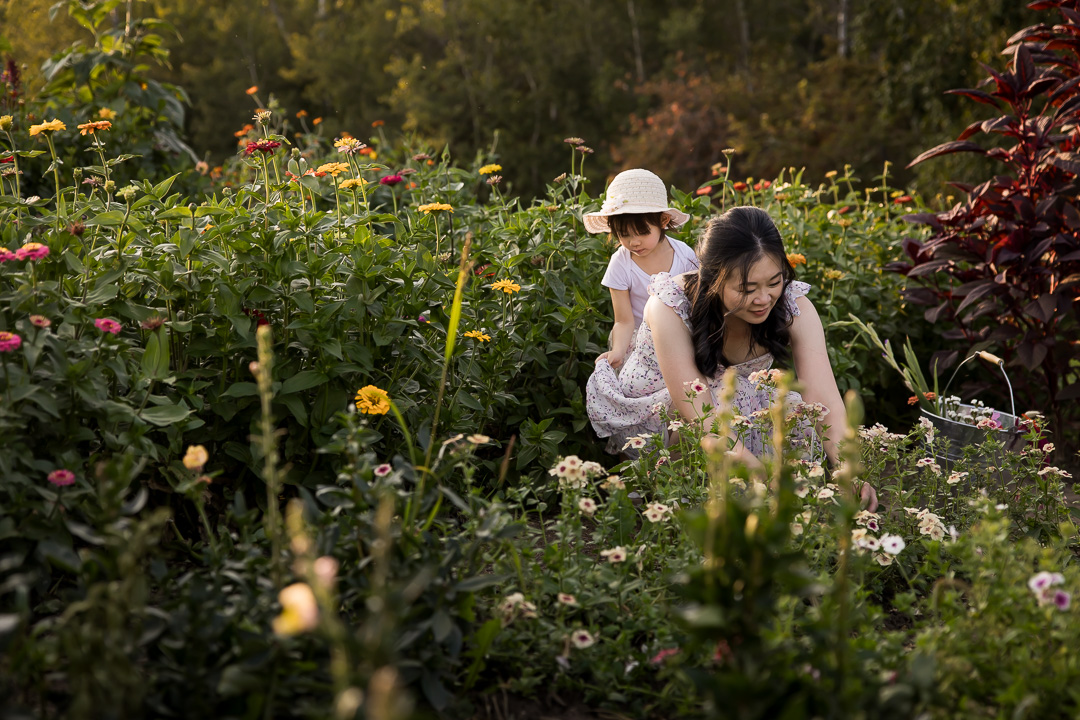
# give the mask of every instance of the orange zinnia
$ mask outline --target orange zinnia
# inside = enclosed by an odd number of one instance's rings
[[[80,135],[84,136],[88,134],[92,135],[99,130],[109,130],[113,126],[109,120],[101,120],[80,124],[76,127],[80,130]]]
[[[259,89],[257,85],[254,85],[250,87],[244,92],[248,95],[253,95],[258,92],[258,88]]]
[[[789,263],[793,266],[804,264],[807,262],[806,258],[803,254],[797,253],[790,253],[786,256]]]

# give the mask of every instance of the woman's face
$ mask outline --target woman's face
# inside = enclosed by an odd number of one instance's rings
[[[747,273],[744,284],[740,278],[731,278],[723,287],[723,302],[729,313],[728,317],[735,317],[751,324],[759,324],[765,321],[778,300],[783,290],[783,269],[773,257],[767,255],[752,264]]]

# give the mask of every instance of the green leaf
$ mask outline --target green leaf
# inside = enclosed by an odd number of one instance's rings
[[[252,382],[235,382],[221,395],[224,397],[245,397],[258,395],[258,387],[256,383]]]
[[[175,207],[158,213],[155,217],[156,220],[161,221],[167,221],[179,219],[190,219],[192,215],[191,209],[187,207]]]
[[[490,586],[499,584],[511,578],[509,574],[487,574],[475,576],[461,581],[453,588],[457,592],[471,592],[485,588]]]
[[[125,213],[118,210],[112,210],[100,214],[89,220],[84,224],[88,227],[100,226],[105,227],[112,227],[121,225],[124,221],[125,217]]]
[[[152,424],[163,427],[170,425],[185,419],[191,414],[192,410],[180,405],[163,405],[145,409],[139,414],[143,419]]]
[[[283,381],[280,391],[282,395],[293,393],[312,388],[327,382],[330,378],[322,372],[311,370],[305,370]]]

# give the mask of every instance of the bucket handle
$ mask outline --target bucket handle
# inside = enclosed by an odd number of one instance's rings
[[[1015,405],[1015,401],[1012,386],[1004,367],[1005,363],[1001,358],[987,351],[978,351],[967,358],[958,365],[942,392],[942,397],[946,396],[949,387],[961,367],[969,361],[977,357],[985,361],[998,366],[1001,370],[1007,384],[1009,391],[1011,408],[1011,412],[1014,418],[1016,418]]]

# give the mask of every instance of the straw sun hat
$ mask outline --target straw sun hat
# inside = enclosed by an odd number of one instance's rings
[[[608,186],[605,200],[600,211],[584,214],[582,218],[587,231],[591,233],[610,232],[607,217],[615,215],[631,213],[636,214],[658,212],[666,213],[671,220],[670,227],[676,227],[685,223],[690,217],[687,213],[668,206],[667,192],[663,182],[656,174],[644,169],[631,169],[618,174]]]

